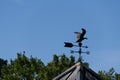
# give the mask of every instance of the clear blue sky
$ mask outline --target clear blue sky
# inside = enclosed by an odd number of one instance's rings
[[[87,31],[87,32],[86,36],[89,38],[84,44],[89,46],[90,55],[83,55],[84,60],[90,63],[90,67],[94,70],[96,71],[101,70],[106,70],[106,71],[112,67],[114,67],[116,71],[120,73],[120,58],[119,60],[120,54],[120,0],[0,0],[0,58],[6,59],[8,60],[17,58],[16,57],[16,53],[19,52],[26,51],[26,55],[29,57],[31,55],[40,59],[42,59],[43,62],[47,63],[51,61],[52,59],[53,54],[62,55],[60,54],[65,53],[68,57],[71,55],[68,48],[64,48],[64,43],[65,41],[69,41],[74,43],[76,40],[76,36],[73,32],[77,31],[81,31],[81,28],[84,27]],[[79,55],[75,54],[77,60],[78,56]],[[76,50],[78,49],[74,48],[72,49]]]

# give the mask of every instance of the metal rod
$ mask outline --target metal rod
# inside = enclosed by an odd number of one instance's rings
[[[80,63],[82,60],[81,59],[82,47],[82,43],[78,43],[79,47],[79,57]]]

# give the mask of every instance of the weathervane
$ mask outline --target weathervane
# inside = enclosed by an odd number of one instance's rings
[[[89,54],[89,51],[84,52],[83,53],[82,48],[88,48],[88,46],[83,46],[82,43],[83,39],[84,40],[88,38],[84,37],[86,33],[86,31],[83,27],[81,30],[82,30],[82,34],[81,32],[75,32],[73,33],[77,34],[77,39],[76,43],[78,43],[78,45],[75,45],[69,42],[64,42],[65,46],[64,44],[64,47],[69,47],[70,48],[75,47],[79,47],[79,50],[77,51],[71,50],[71,53],[79,53],[79,59],[81,59],[81,54],[84,53]]]

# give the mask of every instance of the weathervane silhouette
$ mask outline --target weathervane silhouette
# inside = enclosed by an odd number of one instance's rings
[[[86,31],[83,27],[81,30],[82,30],[82,34],[81,32],[75,32],[73,33],[77,34],[77,39],[76,43],[78,43],[78,45],[75,45],[69,42],[64,42],[65,45],[63,46],[66,47],[72,48],[74,46],[75,47],[79,47],[79,50],[77,51],[71,50],[71,53],[79,53],[79,57],[80,63],[82,58],[81,55],[83,53],[90,54],[89,53],[89,51],[83,52],[82,49],[83,48],[88,48],[88,46],[83,46],[82,43],[83,39],[84,40],[89,38],[84,37],[86,33]]]
[[[73,33],[77,34],[77,38],[76,43],[79,45],[75,45],[69,42],[64,42],[65,46],[64,44],[64,47],[69,47],[70,48],[75,47],[79,47],[79,50],[77,51],[72,50],[71,53],[79,53],[79,62],[74,65],[68,69],[64,72],[60,74],[52,80],[103,80],[100,76],[87,66],[82,63],[82,61],[81,54],[84,53],[90,54],[89,53],[88,51],[84,52],[82,50],[82,48],[89,48],[86,46],[82,46],[82,41],[88,38],[84,37],[86,33],[86,31],[83,27],[82,30],[81,28],[82,32],[75,32]]]

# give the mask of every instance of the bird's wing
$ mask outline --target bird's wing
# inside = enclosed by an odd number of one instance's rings
[[[86,33],[86,31],[83,27],[82,30],[81,38],[82,37],[83,38]]]
[[[77,39],[80,39],[81,33],[79,32],[75,32],[73,33],[77,34]]]

